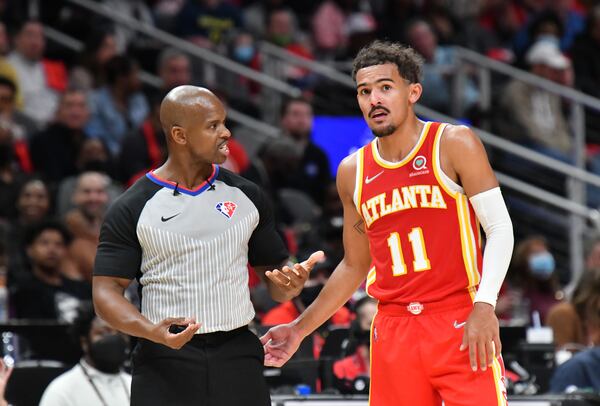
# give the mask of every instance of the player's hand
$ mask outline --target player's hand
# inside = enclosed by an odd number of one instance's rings
[[[267,271],[265,274],[269,279],[279,290],[288,294],[289,295],[294,297],[298,295],[304,286],[304,284],[309,277],[309,274],[317,263],[323,261],[325,256],[323,251],[315,251],[308,259],[301,263],[294,264],[292,268],[286,265],[281,270],[275,269],[271,271]]]
[[[259,338],[262,344],[265,352],[264,361],[265,366],[281,367],[288,361],[297,350],[303,338],[296,327],[294,323],[288,323],[271,328],[267,333]]]
[[[200,323],[196,323],[194,319],[188,318],[166,318],[154,326],[151,335],[151,340],[164,345],[173,349],[179,349],[189,341],[194,335],[201,325]],[[179,325],[188,325],[182,332],[175,334],[169,332],[169,327],[174,324]]]
[[[12,372],[13,368],[6,365],[0,357],[0,406],[4,406],[8,405],[8,404],[4,396],[6,387],[9,379]]]
[[[501,344],[499,334],[499,323],[494,311],[494,307],[489,304],[481,302],[476,302],[465,325],[462,343],[460,347],[460,352],[469,349],[469,354],[470,364],[473,371],[477,371],[478,367],[484,372],[491,365],[495,357],[500,355],[501,351]]]

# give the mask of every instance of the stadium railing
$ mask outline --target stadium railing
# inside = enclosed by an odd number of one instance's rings
[[[599,228],[600,213],[586,204],[586,188],[591,187],[600,192],[600,177],[584,170],[584,148],[585,128],[584,107],[600,109],[600,101],[575,90],[538,78],[507,65],[500,67],[495,63],[488,61],[481,64],[480,85],[485,88],[491,81],[485,70],[500,69],[507,74],[514,75],[551,92],[558,92],[572,102],[572,123],[576,140],[575,165],[571,165],[531,150],[478,128],[473,128],[487,146],[508,154],[529,163],[533,163],[566,179],[566,193],[562,196],[550,188],[542,187],[504,173],[497,173],[501,183],[519,194],[550,208],[552,213],[561,212],[563,217],[558,222],[568,229],[568,248],[565,249],[573,285],[583,270],[584,239],[597,232]],[[207,66],[237,74],[259,83],[262,87],[261,104],[264,123],[237,112],[230,113],[230,118],[244,120],[243,124],[253,128],[261,128],[266,134],[277,135],[278,129],[266,123],[275,123],[283,97],[297,96],[301,94],[301,90],[285,82],[283,71],[286,65],[300,66],[347,89],[354,89],[354,83],[349,75],[325,64],[299,57],[271,44],[263,42],[259,45],[264,59],[263,72],[258,72],[210,50],[198,47],[173,35],[114,12],[100,3],[89,0],[66,0],[71,3],[110,19],[119,24],[123,24],[160,42],[172,46],[200,59]],[[419,105],[416,114],[435,120],[458,123],[458,120]],[[458,52],[460,60],[470,64],[482,62],[468,52]],[[535,230],[546,214],[542,213],[540,218],[529,219],[531,229]],[[454,81],[459,83],[465,70],[459,65]],[[147,82],[155,79],[147,74],[143,74]],[[482,104],[489,99],[484,89]]]

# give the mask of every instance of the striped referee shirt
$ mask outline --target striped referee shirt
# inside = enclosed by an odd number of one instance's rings
[[[107,214],[101,232],[94,270],[94,276],[107,276],[139,280],[142,300],[141,313],[152,322],[157,323],[168,317],[192,317],[202,324],[199,332],[227,331],[249,324],[255,313],[249,296],[247,263],[256,266],[280,265],[289,256],[282,241],[275,230],[272,210],[265,196],[255,184],[214,164],[212,174],[207,181],[194,190],[177,187],[174,183],[160,178],[151,172],[137,182],[113,203]]]

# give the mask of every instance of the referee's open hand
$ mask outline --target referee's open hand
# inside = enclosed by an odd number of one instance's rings
[[[154,341],[174,349],[179,349],[189,341],[190,341],[202,324],[196,322],[193,318],[180,318],[167,318],[156,324],[153,333]],[[174,334],[169,331],[170,325],[178,325],[187,326],[184,330],[178,333]]]
[[[283,266],[281,270],[275,269],[271,271],[266,271],[265,274],[269,279],[281,292],[285,292],[289,294],[293,297],[297,296],[303,288],[306,281],[309,277],[310,273],[316,264],[324,260],[325,256],[324,251],[316,251],[307,259],[301,263],[297,263],[292,266]]]

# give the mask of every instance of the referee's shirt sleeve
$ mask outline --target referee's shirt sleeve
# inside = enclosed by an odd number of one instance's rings
[[[257,191],[253,200],[259,212],[259,222],[250,239],[248,257],[250,265],[255,266],[264,266],[279,265],[285,261],[289,256],[288,251],[280,235],[275,228],[275,223],[273,211],[271,203],[264,193],[256,186]]]
[[[109,276],[130,279],[130,280],[135,278],[140,269],[142,252],[136,232],[137,223],[137,219],[122,199],[116,201],[109,210],[106,216],[105,221],[101,229],[99,243],[95,260],[94,271],[94,276]]]

